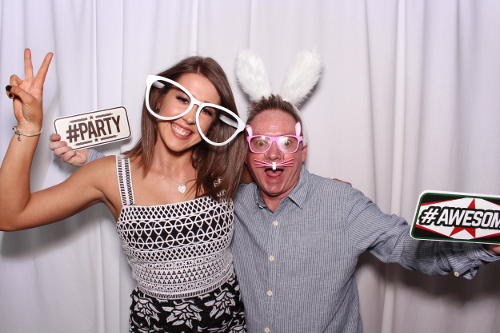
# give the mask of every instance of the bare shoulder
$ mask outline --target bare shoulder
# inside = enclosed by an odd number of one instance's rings
[[[116,164],[116,156],[114,155],[109,155],[111,156],[106,156],[92,161],[81,167],[84,168],[97,168],[95,167],[102,168],[107,168],[111,167],[114,171]]]
[[[90,181],[98,188],[102,189],[107,184],[116,184],[116,156],[107,156],[93,161],[81,167],[77,172],[81,172],[84,176],[84,178]]]
[[[75,173],[91,174],[95,176],[91,178],[99,177],[97,176],[103,177],[108,176],[116,170],[115,155],[111,156],[107,156],[102,158],[97,159],[86,164],[79,168]]]
[[[86,182],[101,193],[101,200],[111,209],[112,213],[116,216],[121,207],[121,203],[117,177],[116,174],[116,156],[107,156],[93,161],[81,167],[75,172],[74,176],[77,176],[78,182]]]
[[[116,180],[113,176],[115,173],[115,156],[109,156],[91,162],[81,167],[74,172],[66,181],[67,182],[79,184],[82,188],[89,185],[104,194],[106,185],[111,183]]]

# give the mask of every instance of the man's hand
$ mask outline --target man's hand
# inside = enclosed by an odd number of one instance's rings
[[[87,160],[89,153],[88,149],[75,150],[68,146],[66,142],[61,140],[60,134],[51,134],[50,138],[51,142],[50,141],[49,147],[54,153],[54,154],[65,162],[71,164],[75,166],[81,166],[85,164]]]
[[[500,245],[486,245],[486,247],[489,251],[493,253],[493,254],[500,255]]]
[[[349,182],[336,178],[332,178],[332,180],[338,181],[348,185],[352,185],[351,186],[353,185]]]

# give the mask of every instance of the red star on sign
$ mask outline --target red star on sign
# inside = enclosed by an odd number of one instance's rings
[[[459,232],[463,230],[467,231],[474,239],[475,237],[475,228],[469,228],[459,227],[455,227],[452,232],[451,231],[450,237]],[[468,207],[468,209],[475,209],[475,200],[473,199]]]

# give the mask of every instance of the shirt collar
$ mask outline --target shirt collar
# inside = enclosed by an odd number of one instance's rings
[[[307,197],[309,186],[308,187],[310,173],[306,169],[305,165],[302,165],[298,183],[290,193],[287,198],[288,198],[295,204],[300,208],[302,208],[304,204]],[[255,188],[254,197],[256,204],[259,208],[267,207],[260,194],[259,188],[255,182]],[[286,201],[286,198],[282,199]]]

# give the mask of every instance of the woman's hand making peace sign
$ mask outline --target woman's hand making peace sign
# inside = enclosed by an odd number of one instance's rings
[[[34,76],[30,49],[25,49],[24,54],[24,80],[15,75],[10,76],[10,84],[6,88],[8,96],[13,99],[14,114],[18,122],[17,130],[24,134],[31,134],[40,132],[42,127],[43,115],[42,103],[43,89],[44,82],[48,71],[49,65],[53,57],[53,53],[48,53],[45,57],[36,76]]]
[[[48,52],[35,76],[33,68],[30,49],[26,49],[24,53],[24,80],[13,74],[10,78],[10,85],[6,87],[7,93],[13,100],[14,113],[18,123],[15,133],[10,142],[0,167],[0,231],[12,231],[35,227],[62,220],[98,202],[105,202],[116,217],[120,208],[120,198],[117,184],[114,176],[116,172],[114,157],[106,158],[81,168],[61,183],[39,191],[31,192],[30,179],[33,158],[38,144],[43,118],[42,96],[44,83],[53,54]]]

